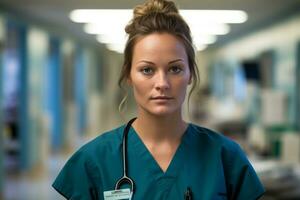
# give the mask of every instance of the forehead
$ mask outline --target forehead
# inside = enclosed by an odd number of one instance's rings
[[[142,37],[137,40],[133,49],[133,63],[137,62],[141,59],[144,59],[152,61],[162,61],[172,59],[176,59],[180,58],[185,61],[186,59],[187,61],[187,56],[185,47],[182,41],[177,37],[171,34],[167,33],[153,33]]]

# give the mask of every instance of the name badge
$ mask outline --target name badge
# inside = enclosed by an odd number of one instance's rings
[[[104,200],[118,200],[127,199],[131,199],[131,193],[130,189],[121,189],[117,190],[105,191],[103,192],[104,196]]]

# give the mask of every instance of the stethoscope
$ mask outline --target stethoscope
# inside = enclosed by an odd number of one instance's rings
[[[129,132],[129,130],[132,124],[136,119],[137,118],[132,118],[127,124],[123,132],[122,145],[122,153],[123,171],[123,176],[116,182],[115,186],[115,190],[119,190],[123,184],[127,184],[130,186],[131,190],[131,198],[130,198],[131,200],[135,191],[135,186],[134,182],[127,174],[127,136]],[[189,186],[187,189],[184,195],[184,200],[192,200],[192,192]]]

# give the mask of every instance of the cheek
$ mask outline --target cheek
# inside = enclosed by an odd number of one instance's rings
[[[184,98],[186,93],[187,88],[189,83],[189,79],[185,79],[187,80],[184,80],[177,82],[175,87],[176,89],[176,93]]]
[[[143,90],[141,86],[137,85],[135,85],[133,89],[134,89],[134,94],[136,97],[139,96],[143,95]]]
[[[179,89],[181,94],[185,94],[187,89],[188,84],[186,83],[184,84],[182,84]]]
[[[190,74],[189,73],[187,74],[181,78],[178,82],[178,88],[179,86],[181,90],[186,90],[189,84],[190,84],[191,78]]]
[[[135,97],[137,98],[141,98],[145,96],[147,91],[147,85],[143,82],[145,81],[134,80],[132,83],[132,85]]]

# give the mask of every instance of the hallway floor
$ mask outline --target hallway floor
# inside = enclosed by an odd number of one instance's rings
[[[4,200],[63,200],[64,198],[59,195],[51,186],[53,181],[60,169],[67,159],[62,156],[51,156],[48,160],[48,169],[43,172],[37,172],[39,175],[35,178],[31,176],[27,176],[19,174],[13,173],[6,173],[6,177],[4,185]]]

